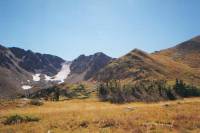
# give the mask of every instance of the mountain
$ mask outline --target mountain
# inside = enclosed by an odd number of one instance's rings
[[[0,96],[8,97],[6,96],[12,96],[16,95],[17,91],[19,91],[21,87],[21,82],[31,78],[31,77],[30,73],[29,73],[20,67],[17,62],[18,62],[18,58],[16,58],[14,54],[7,48],[0,45],[0,93],[1,91]]]
[[[147,53],[141,50],[135,49],[130,52],[127,54],[117,59],[112,61],[102,69],[94,76],[94,80],[102,81],[106,81],[112,79],[119,79],[128,81],[132,82],[137,81],[143,79],[151,79],[149,80],[164,79],[170,81],[175,80],[176,78],[185,80],[185,81],[193,84],[200,85],[200,49],[200,37],[197,37],[190,40],[177,45],[175,47],[153,53]]]
[[[146,77],[147,75],[151,75],[155,76],[159,74],[164,74],[165,72],[164,66],[157,61],[149,55],[149,54],[138,49],[135,49],[133,50],[124,56],[121,57],[111,62],[96,75],[95,79],[100,80],[119,79],[131,78],[138,79]]]
[[[65,82],[70,83],[76,83],[82,81],[90,80],[98,71],[106,65],[112,58],[108,56],[103,53],[98,53],[89,56],[81,55],[76,59],[71,62],[67,62],[63,59],[59,57],[53,55],[37,53],[33,52],[30,50],[26,50],[19,48],[15,47],[7,48],[0,45],[0,88],[1,94],[0,92],[0,97],[14,97],[18,94],[24,93],[24,90],[29,90],[32,92],[58,84]]]
[[[1,45],[0,46],[0,92],[0,97],[15,97],[18,93],[22,93],[24,88],[25,89],[29,89],[34,86],[35,86],[39,87],[47,85],[42,78],[42,73],[44,78],[44,76],[51,76],[55,75],[61,70],[63,62],[64,64],[65,62],[63,59],[56,56],[50,55],[45,54],[35,53],[29,50],[25,50],[18,48],[14,47],[10,48],[7,48]]]
[[[1,90],[0,97],[8,97],[15,96],[19,93],[23,93],[25,89],[33,88],[30,90],[46,88],[53,85],[63,83],[63,82],[70,83],[75,83],[83,81],[107,81],[113,79],[119,79],[125,82],[133,82],[140,81],[145,79],[150,80],[164,79],[170,82],[175,80],[176,78],[184,80],[185,82],[200,86],[200,36],[198,36],[189,40],[179,44],[174,47],[166,49],[152,53],[148,53],[139,49],[135,49],[120,58],[114,59],[100,52],[89,56],[81,55],[77,58],[71,62],[67,62],[61,58],[53,55],[44,54],[32,52],[32,51],[14,47],[10,48],[5,47],[0,45],[0,92]]]
[[[67,82],[73,83],[91,79],[98,71],[109,63],[112,58],[108,56],[103,53],[99,52],[92,55],[87,56],[83,55],[81,55],[73,61],[72,62],[70,66],[70,71],[71,71],[66,81]]]

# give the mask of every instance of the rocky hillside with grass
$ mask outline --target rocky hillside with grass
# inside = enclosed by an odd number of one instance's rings
[[[135,49],[123,56],[117,59],[112,61],[107,65],[99,72],[94,76],[94,79],[100,81],[107,81],[113,79],[120,79],[125,81],[129,81],[133,82],[145,79],[150,80],[158,80],[163,79],[169,81],[175,80],[176,78],[181,79],[191,84],[200,85],[200,65],[199,67],[200,61],[200,37],[197,37],[182,43],[172,48],[153,53],[147,53],[141,50]]]

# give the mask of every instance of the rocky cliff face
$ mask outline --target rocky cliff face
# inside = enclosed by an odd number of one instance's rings
[[[45,54],[35,53],[31,51],[30,50],[26,51],[22,49],[14,47],[13,47],[9,49],[11,50],[11,52],[17,57],[19,61],[18,62],[19,66],[26,70],[26,71],[34,73],[40,73],[45,74],[51,76],[52,76],[58,73],[62,66],[61,64],[65,62],[62,58],[56,56]]]

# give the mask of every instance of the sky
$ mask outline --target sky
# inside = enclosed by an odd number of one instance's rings
[[[200,34],[200,7],[200,0],[0,0],[0,44],[1,44],[7,47],[18,47],[33,50],[31,51],[56,55],[68,60],[72,60],[82,54],[88,55],[93,54],[96,52],[103,52],[112,57],[120,57],[135,48],[143,50],[150,53],[154,51],[171,47],[177,44]]]

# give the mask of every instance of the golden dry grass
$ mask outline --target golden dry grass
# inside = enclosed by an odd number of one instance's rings
[[[12,125],[6,125],[0,124],[0,133],[47,133],[48,131],[52,133],[66,133],[70,132],[79,133],[130,133],[128,132],[137,133],[155,133],[166,133],[173,132],[182,133],[193,132],[200,133],[200,98],[191,98],[182,100],[165,102],[155,103],[133,103],[118,105],[105,102],[100,102],[95,99],[75,100],[55,102],[45,102],[45,104],[41,106],[33,106],[29,105],[17,107],[13,105],[12,106],[1,107],[0,112],[0,121],[2,121],[5,116],[9,116],[13,114],[28,115],[39,117],[41,120],[37,122],[24,123]]]

